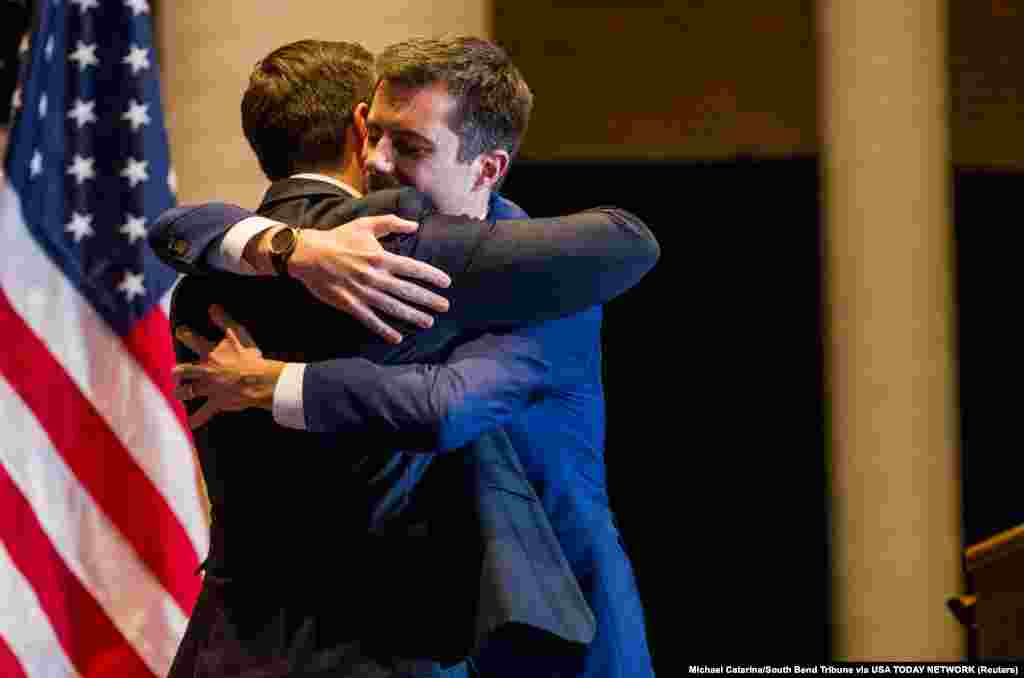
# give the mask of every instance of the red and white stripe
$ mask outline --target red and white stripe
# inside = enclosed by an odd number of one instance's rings
[[[159,304],[126,339],[118,337],[50,260],[27,231],[16,194],[5,184],[0,192],[0,333],[5,343],[0,355],[0,562],[0,590],[5,604],[0,609],[0,676],[165,676],[201,583],[194,572],[208,545],[207,520],[200,500],[194,458],[183,411],[170,394],[170,368],[173,363],[165,306]]]

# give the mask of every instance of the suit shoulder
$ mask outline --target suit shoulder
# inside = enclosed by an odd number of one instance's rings
[[[316,180],[290,178],[274,182],[267,191],[258,211],[260,215],[296,226],[325,228],[349,220],[355,198],[340,188],[326,182]]]
[[[320,228],[332,227],[350,220],[353,208],[354,199],[349,196],[317,194],[313,195],[297,196],[289,199],[261,206],[260,215],[299,227]]]

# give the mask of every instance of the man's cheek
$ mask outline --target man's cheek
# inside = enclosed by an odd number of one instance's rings
[[[424,193],[430,193],[432,186],[430,179],[430,173],[418,164],[412,167],[396,167],[394,174],[396,181],[403,186],[411,186]]]

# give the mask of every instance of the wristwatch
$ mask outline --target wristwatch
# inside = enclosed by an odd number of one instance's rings
[[[299,229],[291,226],[286,226],[279,230],[271,237],[270,244],[270,261],[277,275],[284,277],[288,276],[287,264],[290,258],[297,246],[299,233]]]

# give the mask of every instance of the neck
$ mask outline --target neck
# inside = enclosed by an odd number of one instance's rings
[[[361,193],[366,193],[366,189],[362,169],[357,159],[353,156],[348,156],[341,167],[323,168],[317,169],[316,173],[328,176],[344,183]]]
[[[345,163],[336,178],[352,187],[361,193],[365,194],[368,191],[365,183],[365,174],[356,153],[350,153],[346,155]]]

